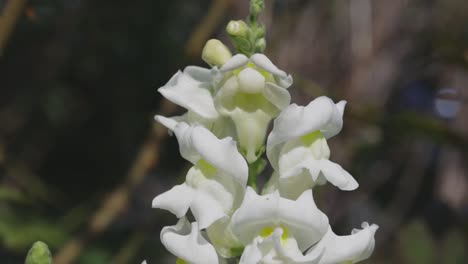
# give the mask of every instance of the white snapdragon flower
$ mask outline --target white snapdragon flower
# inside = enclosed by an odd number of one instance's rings
[[[157,196],[153,201],[153,207],[169,210],[179,218],[185,215],[190,207],[200,229],[204,229],[219,219],[227,217],[239,206],[243,197],[248,175],[248,165],[237,149],[235,142],[230,138],[219,139],[204,127],[196,125],[190,126],[183,122],[178,123],[170,119],[158,117],[161,122],[174,132],[178,140],[181,155],[194,165],[187,174],[185,183],[175,186],[170,190]]]
[[[161,232],[160,238],[162,243],[166,248],[170,252],[178,258],[177,263],[210,264],[217,264],[222,263],[214,248],[202,235],[196,222],[191,223],[183,216],[176,225],[164,227]]]
[[[369,258],[374,249],[375,243],[374,235],[378,228],[378,226],[374,224],[370,225],[365,221],[362,225],[362,229],[356,229],[352,230],[352,234],[347,236],[337,236],[330,227],[324,237],[319,242],[307,251],[306,255],[312,254],[314,256],[319,253],[323,253],[318,264],[356,263]]]
[[[235,137],[248,162],[254,162],[262,152],[267,128],[270,121],[280,113],[290,102],[290,96],[287,90],[292,83],[292,77],[279,69],[263,54],[254,54],[249,58],[242,54],[232,56],[227,48],[220,42],[216,40],[210,40],[205,47],[203,56],[206,61],[214,65],[212,69],[207,69],[195,66],[186,67],[183,72],[179,71],[171,78],[169,82],[157,90],[167,99],[187,109],[188,113],[172,119],[179,122],[197,123],[206,127],[219,137],[224,137],[228,135]]]
[[[216,78],[216,89],[214,99],[214,103],[216,108],[221,115],[231,118],[235,125],[239,145],[249,163],[255,161],[262,152],[267,128],[271,119],[277,116],[281,110],[285,108],[290,102],[290,97],[289,93],[286,89],[292,84],[292,77],[276,67],[264,54],[254,54],[249,58],[242,54],[237,54],[230,59],[220,68]]]
[[[318,184],[329,182],[343,190],[355,190],[359,185],[352,176],[339,165],[329,160],[330,150],[327,144],[327,139],[334,136],[341,130],[343,122],[342,117],[346,101],[341,101],[336,104],[329,98],[323,96],[315,99],[306,106],[291,105],[282,112],[274,122],[274,127],[268,138],[267,145],[267,155],[275,171],[263,192],[267,193],[279,189],[282,196],[294,199],[304,191]]]
[[[296,200],[291,200],[280,197],[278,192],[261,196],[256,194],[254,190],[248,187],[242,204],[232,217],[232,226],[233,232],[237,237],[246,247],[241,258],[241,263],[249,264],[258,263],[315,263],[321,254],[305,256],[302,253],[320,240],[326,233],[328,226],[328,218],[316,206],[312,194],[312,190],[307,190]]]

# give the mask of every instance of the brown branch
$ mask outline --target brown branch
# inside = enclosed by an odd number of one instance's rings
[[[124,182],[113,190],[103,201],[100,207],[92,216],[88,226],[88,230],[83,234],[71,239],[62,248],[54,257],[54,263],[58,264],[67,263],[73,263],[80,254],[83,249],[88,242],[102,233],[107,229],[114,219],[122,213],[127,208],[130,197],[134,189],[144,178],[148,170],[158,164],[160,155],[160,147],[162,143],[168,135],[166,128],[159,124],[155,123],[153,127],[153,132],[148,140],[142,146],[134,164],[130,170]],[[165,100],[162,103],[160,112],[169,115],[175,112],[177,106]]]
[[[223,18],[225,17],[225,13],[231,4],[231,0],[213,0],[211,6],[206,15],[193,31],[185,47],[186,54],[193,58],[199,56],[205,43],[210,37],[211,34],[215,31],[217,26],[221,23]]]
[[[23,9],[26,4],[27,0],[11,0],[7,1],[3,14],[0,14],[0,57],[3,53],[4,49],[13,30],[21,14]]]

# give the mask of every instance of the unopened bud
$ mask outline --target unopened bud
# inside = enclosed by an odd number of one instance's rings
[[[266,43],[265,38],[261,38],[257,40],[255,44],[255,48],[256,52],[262,52],[264,51],[266,47]]]
[[[227,33],[232,36],[240,37],[244,37],[244,38],[248,36],[248,33],[249,29],[247,25],[244,21],[240,20],[236,21],[231,20],[228,24],[226,28]]]
[[[38,241],[33,244],[26,257],[25,264],[50,264],[52,263],[52,259],[51,254],[48,247],[44,242]]]
[[[202,59],[207,63],[212,66],[216,66],[220,67],[229,60],[232,56],[232,55],[229,49],[220,41],[216,39],[210,39],[212,40],[208,40],[203,49],[202,54]]]

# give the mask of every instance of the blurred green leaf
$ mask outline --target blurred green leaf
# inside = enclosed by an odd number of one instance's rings
[[[62,244],[65,240],[67,236],[66,232],[61,226],[56,224],[55,222],[37,215],[24,215],[5,209],[1,209],[0,212],[1,217],[0,220],[0,241],[7,247],[19,251],[28,248],[33,243],[39,240],[46,241],[51,246],[56,247]]]
[[[443,255],[444,263],[451,264],[465,264],[468,257],[466,250],[468,247],[467,243],[459,230],[457,230],[449,233],[447,237],[444,242]]]
[[[424,223],[424,222],[418,219],[414,221],[408,225],[402,228],[399,235],[400,242],[399,244],[401,248],[402,256],[405,261],[402,263],[421,264],[425,264],[434,263],[435,257],[435,252],[436,248],[433,240],[429,233],[427,228]]]

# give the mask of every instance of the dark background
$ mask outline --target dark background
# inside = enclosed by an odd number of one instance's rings
[[[220,0],[216,1],[92,0],[0,0],[0,237],[0,263],[21,263],[33,241],[42,240],[48,243],[58,263],[140,263],[144,258],[150,263],[175,263],[158,239],[162,226],[175,224],[176,218],[168,212],[151,208],[151,200],[158,194],[183,181],[189,164],[180,157],[176,140],[152,120],[154,114],[173,115],[183,113],[182,109],[164,100],[155,90],[167,82],[176,71],[192,64],[206,66],[200,59],[201,49],[207,39],[215,37],[227,42],[224,28],[229,20],[245,18],[248,12],[248,1]],[[268,1],[262,20],[267,26],[267,54],[277,66],[293,75],[295,83],[290,89],[294,102],[303,105],[321,94],[348,101],[343,132],[329,141],[333,160],[338,162],[358,180],[360,188],[353,192],[343,192],[329,185],[317,189],[316,198],[319,206],[329,217],[338,234],[347,234],[365,220],[381,226],[376,235],[376,249],[368,263],[466,263],[468,256],[468,175],[467,171],[468,133],[468,21],[466,17],[468,2],[461,0],[274,0]],[[8,8],[10,4],[18,7],[18,13]]]

